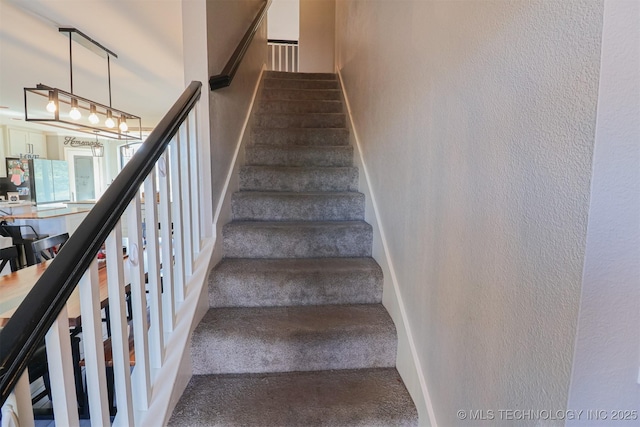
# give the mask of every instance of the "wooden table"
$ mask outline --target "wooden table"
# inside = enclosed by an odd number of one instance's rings
[[[26,295],[31,289],[47,267],[51,261],[47,261],[42,263],[25,268],[4,276],[0,276],[0,307],[5,306],[11,306],[0,314],[0,328],[6,324]],[[67,308],[70,328],[81,327],[81,316],[80,307],[79,288],[76,286],[67,303]],[[101,309],[108,305],[108,292],[106,267],[102,266],[99,269],[99,290]]]

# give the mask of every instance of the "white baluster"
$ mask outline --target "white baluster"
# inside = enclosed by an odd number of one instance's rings
[[[163,284],[163,308],[164,326],[165,332],[169,332],[173,331],[175,323],[174,280],[173,244],[171,210],[170,181],[170,165],[167,160],[168,154],[166,150],[157,163],[159,179],[159,209],[161,244],[162,276]]]
[[[193,256],[192,213],[191,200],[192,194],[191,190],[193,185],[199,177],[191,175],[190,164],[190,148],[192,137],[191,133],[195,133],[195,129],[189,128],[187,120],[180,128],[179,134],[180,145],[180,169],[181,175],[187,177],[181,190],[181,201],[183,228],[183,252],[185,275],[186,280],[193,274]]]
[[[13,390],[3,405],[1,411],[2,427],[34,427],[34,421],[28,374],[26,369],[21,376]]]
[[[285,45],[285,71],[289,71],[289,46],[287,45]]]
[[[74,363],[72,355],[67,307],[65,305],[47,333],[45,339],[52,398],[53,410],[56,424],[66,426],[79,426],[76,390],[74,379]]]
[[[146,249],[148,272],[147,270],[149,296],[150,314],[149,337],[150,344],[151,368],[159,369],[162,365],[164,357],[164,339],[162,313],[162,285],[160,273],[161,263],[159,248],[158,218],[156,198],[156,174],[154,169],[146,179],[144,184],[145,200]]]
[[[132,393],[128,339],[128,323],[126,309],[126,298],[123,259],[122,230],[120,221],[109,235],[105,243],[107,279],[109,302],[109,318],[111,333],[113,366],[114,384],[114,389],[116,401],[117,413],[113,423],[114,426],[130,426],[134,424],[134,415],[132,399]]]
[[[184,247],[183,232],[184,234],[181,202],[182,198],[181,193],[183,189],[180,166],[180,154],[179,145],[184,142],[179,136],[170,143],[170,160],[171,166],[170,170],[171,176],[172,207],[174,258],[174,290],[176,309],[184,300],[185,296],[185,292],[184,288],[185,284],[184,252]]]
[[[192,231],[193,253],[193,259],[195,259],[199,253],[201,248],[201,235],[202,237],[200,213],[201,188],[200,184],[201,180],[200,175],[198,141],[199,143],[198,132],[198,109],[196,105],[189,117],[189,127],[192,131],[190,133],[191,147],[190,156],[190,170],[192,186],[191,195]]]
[[[78,283],[80,294],[80,307],[82,319],[82,340],[84,352],[87,394],[91,420],[102,425],[110,425],[110,416],[107,401],[107,394],[106,377],[102,328],[100,295],[99,288],[100,288],[97,261],[94,261]]]
[[[136,408],[143,411],[147,410],[150,401],[151,389],[150,372],[149,365],[147,307],[145,287],[144,256],[142,243],[141,222],[141,205],[140,196],[137,192],[127,210],[127,222],[129,247],[128,254],[130,277],[132,310],[136,363],[132,373],[133,400]]]
[[[282,71],[282,46],[280,43],[278,46],[278,71]]]

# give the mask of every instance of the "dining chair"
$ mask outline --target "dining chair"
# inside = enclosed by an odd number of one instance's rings
[[[34,257],[31,247],[31,243],[37,240],[48,237],[50,235],[38,233],[32,225],[10,225],[5,220],[0,223],[0,235],[12,238],[13,244],[17,246],[19,253],[17,264],[18,269],[22,268],[25,264],[22,262],[23,256],[27,266],[35,264]]]
[[[33,264],[28,264],[31,265],[43,262],[54,258],[60,249],[69,238],[69,233],[63,233],[33,241],[31,244],[31,250],[33,254]]]
[[[19,253],[17,247],[14,245],[0,249],[0,272],[2,272],[7,264],[10,263],[11,270],[12,272],[17,271],[18,267]]]

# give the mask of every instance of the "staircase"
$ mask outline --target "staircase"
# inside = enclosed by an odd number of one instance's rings
[[[364,221],[364,195],[357,192],[358,180],[336,75],[266,72],[260,102],[253,117],[251,143],[246,149],[246,165],[240,169],[240,191],[232,196],[233,221],[223,228],[225,258],[214,268],[210,276],[209,297],[210,309],[192,336],[193,375],[171,419],[171,426],[417,426],[417,412],[395,367],[397,339],[394,324],[382,304],[382,271],[372,257],[372,227]]]

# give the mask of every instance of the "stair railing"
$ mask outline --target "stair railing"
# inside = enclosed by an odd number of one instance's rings
[[[45,340],[50,378],[54,419],[58,425],[77,425],[79,414],[88,405],[92,425],[109,425],[113,403],[108,401],[102,314],[104,301],[99,294],[101,284],[108,287],[109,337],[117,414],[114,423],[122,425],[138,425],[148,407],[158,372],[166,361],[167,342],[176,324],[176,312],[185,297],[185,286],[192,273],[203,239],[200,214],[201,186],[197,132],[198,120],[196,107],[201,93],[201,82],[192,82],[186,89],[126,165],[39,278],[0,333],[0,390],[3,424],[10,419],[22,426],[33,425],[33,416],[26,368],[33,354]],[[78,363],[71,350],[68,310],[76,299],[80,301],[82,344],[87,390],[76,394],[74,375]],[[99,251],[106,253],[106,267],[99,269],[97,257]],[[123,244],[123,223],[126,223],[126,244]],[[126,299],[130,298],[131,313],[127,313]]]
[[[294,72],[298,72],[299,68],[299,44],[297,40],[282,40],[268,39],[268,69],[272,71]]]

